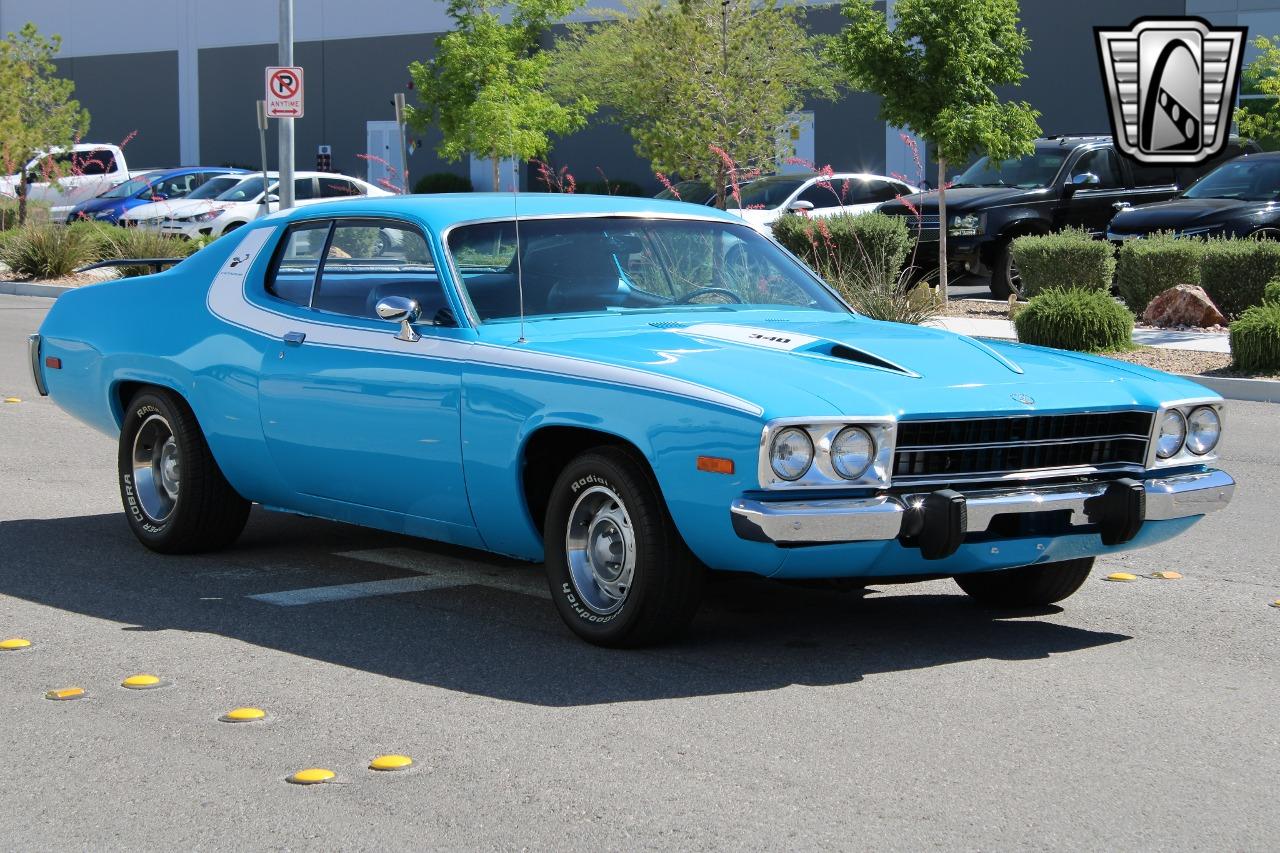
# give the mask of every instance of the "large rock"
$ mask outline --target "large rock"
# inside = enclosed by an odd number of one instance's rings
[[[1226,319],[1201,287],[1187,284],[1179,284],[1158,294],[1149,304],[1143,314],[1143,321],[1150,325],[1163,328],[1180,326],[1201,327],[1225,325]]]

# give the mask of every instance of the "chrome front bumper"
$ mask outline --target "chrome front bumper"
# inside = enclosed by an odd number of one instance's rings
[[[744,539],[787,545],[828,544],[908,538],[920,535],[920,525],[912,516],[924,513],[931,496],[946,495],[955,536],[987,532],[996,516],[1069,511],[1071,527],[1105,524],[1112,519],[1104,517],[1129,512],[1133,534],[1142,521],[1175,519],[1206,514],[1225,507],[1232,499],[1235,483],[1226,472],[1215,470],[1147,479],[1022,488],[922,494],[798,502],[766,502],[744,499],[734,500],[730,510],[735,531]]]
[[[48,390],[43,377],[41,358],[41,335],[33,334],[28,337],[28,352],[33,381],[37,390],[41,396],[48,396]]]

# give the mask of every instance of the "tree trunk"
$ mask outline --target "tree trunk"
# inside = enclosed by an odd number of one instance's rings
[[[946,215],[945,196],[946,187],[945,166],[945,159],[938,156],[938,209],[939,223],[938,227],[939,253],[939,292],[942,303],[946,305],[948,301],[948,271],[947,248],[948,228]]]
[[[491,158],[492,166],[492,177],[493,183],[492,188],[494,192],[500,191],[500,159],[496,154]]]
[[[722,162],[717,168],[716,175],[716,207],[721,210],[726,209],[726,195],[725,184],[727,180],[727,172]]]
[[[27,216],[28,188],[28,174],[25,168],[21,172],[20,182],[18,189],[18,199],[17,224],[20,226],[25,225]]]

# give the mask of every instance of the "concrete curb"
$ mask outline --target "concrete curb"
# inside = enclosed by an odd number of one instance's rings
[[[49,285],[25,282],[0,281],[0,294],[9,295],[46,297],[55,299],[68,291],[75,289],[74,287]]]
[[[1242,378],[1218,377],[1198,375],[1180,375],[1184,378],[1193,381],[1206,387],[1227,399],[1243,401],[1280,403],[1280,381]]]

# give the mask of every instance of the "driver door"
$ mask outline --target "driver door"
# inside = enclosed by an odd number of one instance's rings
[[[1114,204],[1129,196],[1115,152],[1110,148],[1098,148],[1083,153],[1072,167],[1062,192],[1063,199],[1055,225],[1059,228],[1068,227],[1083,228],[1095,237],[1102,237],[1115,211]]]
[[[261,425],[271,456],[292,491],[306,498],[370,508],[437,523],[429,534],[452,542],[472,542],[474,527],[463,478],[460,431],[462,357],[470,348],[465,330],[459,327],[424,234],[414,225],[387,220],[339,219],[307,221],[293,225],[283,238],[266,279],[266,296],[274,309],[290,318],[291,331],[265,355],[259,390]],[[413,298],[421,310],[418,341],[399,340],[400,324],[378,318],[377,303],[390,296]]]

